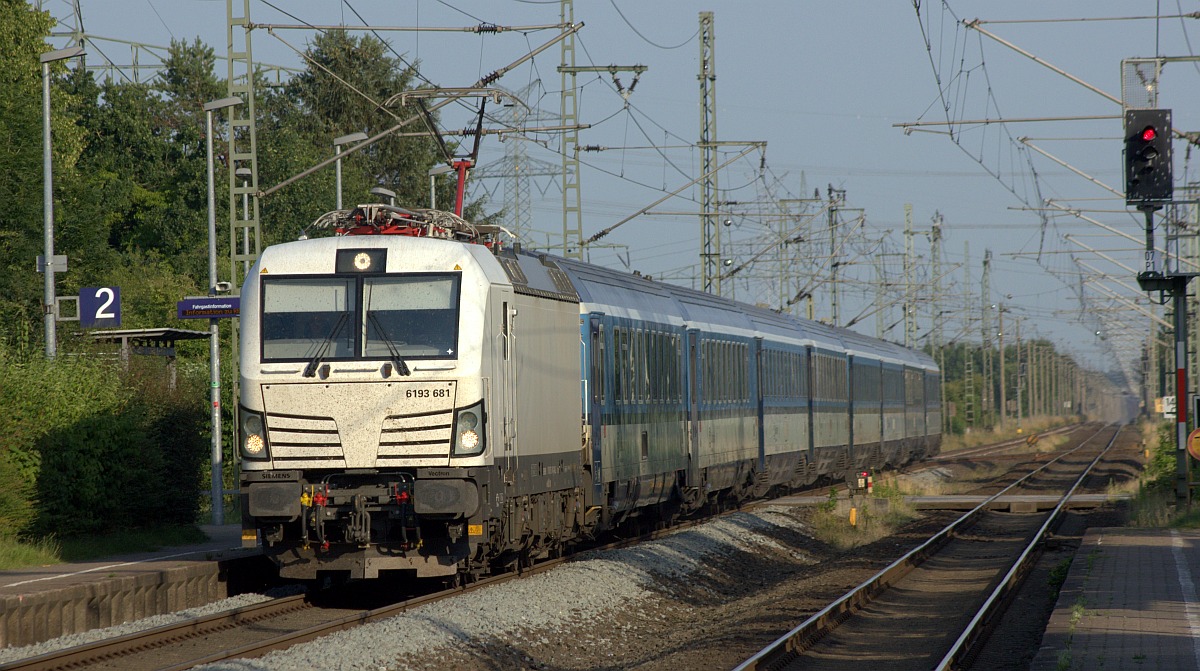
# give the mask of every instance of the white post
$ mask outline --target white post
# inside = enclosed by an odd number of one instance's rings
[[[211,449],[211,474],[212,522],[215,526],[224,524],[223,505],[223,464],[220,377],[219,323],[217,318],[209,318],[210,354],[210,391],[212,434]],[[209,296],[215,296],[217,291],[216,233],[213,143],[213,111],[243,103],[239,97],[229,97],[204,104],[206,120],[208,235]]]
[[[55,274],[58,270],[54,262],[54,230],[50,98],[50,79],[49,63],[78,56],[84,53],[84,47],[76,46],[65,49],[48,52],[41,54],[43,143],[44,251],[43,267],[44,277],[43,312],[45,339],[45,356],[53,359],[56,355],[56,301]]]
[[[336,137],[333,141],[336,159],[335,163],[336,185],[336,210],[342,210],[342,172],[340,155],[342,145],[365,141],[369,137],[363,132],[355,132],[344,136]]]

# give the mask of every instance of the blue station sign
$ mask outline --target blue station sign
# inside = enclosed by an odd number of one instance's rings
[[[78,300],[80,326],[87,328],[100,327],[116,327],[121,325],[121,304],[119,287],[85,287],[80,289]]]
[[[208,319],[237,318],[240,313],[240,297],[189,297],[177,302],[177,319]]]

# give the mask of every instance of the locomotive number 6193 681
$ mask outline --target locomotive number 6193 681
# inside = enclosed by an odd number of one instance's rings
[[[450,396],[450,389],[408,389],[405,394],[406,398],[446,398]]]

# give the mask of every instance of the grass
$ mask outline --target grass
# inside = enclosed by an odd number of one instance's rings
[[[79,561],[120,554],[155,551],[162,548],[204,542],[207,538],[203,531],[195,526],[182,526],[143,530],[128,530],[96,537],[63,539],[61,556],[63,561]]]
[[[61,563],[61,547],[53,537],[32,542],[22,542],[10,539],[0,539],[0,570],[8,570]]]
[[[1030,435],[1032,433],[1040,433],[1063,425],[1073,420],[1073,418],[1039,416],[1031,418],[1023,418],[1021,424],[1022,431],[1018,435],[1015,419],[1010,418],[1002,431],[998,426],[992,430],[977,429],[970,432],[959,435],[948,434],[943,436],[942,452],[949,452],[1013,439]]]
[[[1129,526],[1149,528],[1200,528],[1200,509],[1181,510],[1175,495],[1175,440],[1172,428],[1163,423],[1142,422],[1142,446],[1149,457],[1140,478],[1121,487],[1110,486],[1109,492],[1125,490],[1132,495]],[[1189,474],[1189,480],[1195,480],[1197,476],[1195,472]]]
[[[1051,569],[1048,581],[1051,592],[1051,601],[1057,600],[1060,591],[1068,575],[1071,564],[1071,559],[1067,558],[1062,560]]]
[[[915,511],[905,503],[900,496],[880,498],[877,491],[870,503],[856,507],[856,525],[851,526],[848,512],[838,512],[830,506],[822,505],[813,510],[812,517],[809,521],[813,537],[829,546],[843,551],[871,543],[893,534],[901,526],[917,517]]]
[[[52,565],[66,562],[83,561],[121,554],[152,551],[167,547],[203,542],[208,538],[197,526],[124,531],[94,537],[58,539],[53,537],[24,541],[0,538],[0,570],[11,570],[34,566]]]

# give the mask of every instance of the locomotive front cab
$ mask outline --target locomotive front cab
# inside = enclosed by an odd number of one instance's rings
[[[490,459],[484,383],[480,374],[484,312],[474,288],[487,283],[465,246],[448,241],[407,238],[330,238],[288,244],[266,250],[243,290],[241,427],[243,541],[247,546],[260,544],[285,577],[312,578],[323,572],[348,572],[351,578],[373,578],[382,570],[407,570],[419,576],[453,576],[483,537],[480,486],[484,484]]]

